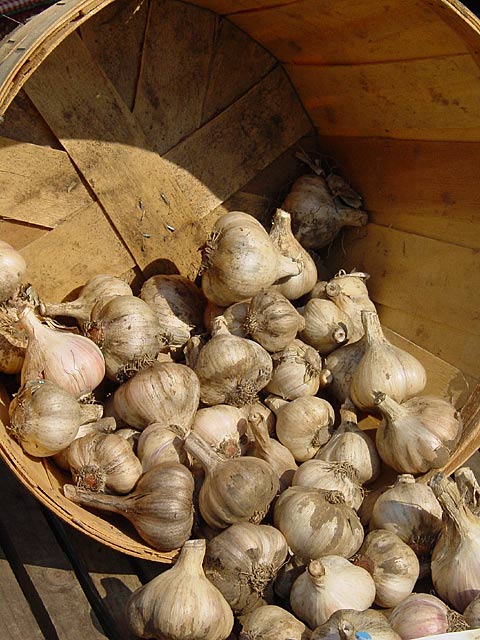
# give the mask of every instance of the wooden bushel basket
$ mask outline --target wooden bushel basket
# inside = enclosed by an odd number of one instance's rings
[[[479,447],[480,310],[480,176],[480,22],[455,0],[275,0],[201,0],[187,3],[169,0],[62,0],[11,33],[0,45],[0,236],[20,251],[28,263],[27,279],[47,301],[61,301],[97,273],[119,274],[138,284],[151,273],[177,271],[194,278],[200,262],[200,250],[215,219],[226,210],[242,209],[269,223],[268,214],[298,175],[307,171],[294,155],[301,150],[323,158],[362,195],[370,217],[367,227],[343,232],[327,255],[331,271],[356,269],[370,273],[369,289],[390,339],[415,354],[427,368],[429,391],[451,399],[462,412],[465,434],[446,470],[450,472],[462,465]],[[11,469],[41,502],[80,531],[118,550],[141,558],[169,562],[177,553],[160,553],[143,544],[130,528],[91,513],[64,498],[60,487],[68,479],[48,460],[28,458],[6,432],[9,397],[3,389],[0,404],[0,453]]]

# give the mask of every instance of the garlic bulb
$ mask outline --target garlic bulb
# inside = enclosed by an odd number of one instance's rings
[[[431,564],[431,570],[432,582],[439,597],[461,613],[480,592],[480,570],[479,566],[480,550],[480,518],[472,513],[465,504],[454,481],[447,478],[443,473],[439,472],[430,479],[429,484],[441,506],[443,513],[443,524],[432,553]]]
[[[272,467],[266,461],[252,457],[225,458],[214,452],[207,443],[194,432],[190,432],[185,439],[185,449],[201,463],[205,471],[205,478],[199,492],[199,505],[200,513],[208,525],[217,529],[225,528],[234,523],[250,521],[256,524],[260,523],[266,514],[271,503],[279,488],[279,481]]]
[[[218,590],[206,577],[201,564],[205,553],[205,540],[188,540],[184,545],[174,566],[163,572],[146,584],[135,591],[130,597],[127,604],[126,613],[129,626],[132,632],[140,638],[160,638],[164,640],[226,640],[233,627],[233,614],[228,604]]]
[[[367,222],[367,214],[362,210],[345,206],[333,197],[324,177],[314,174],[308,174],[299,177],[293,184],[281,207],[292,215],[292,226],[295,237],[304,248],[318,250],[327,246],[331,243],[343,226],[364,226]]]
[[[356,611],[352,609],[343,609],[335,612],[330,617],[324,624],[317,627],[313,632],[310,640],[352,640],[364,638],[375,640],[401,640],[400,635],[395,632],[388,622],[383,612],[373,609],[367,609],[364,611]]]
[[[353,334],[353,325],[350,317],[330,300],[318,298],[312,298],[307,302],[305,306],[299,309],[305,320],[305,327],[301,330],[300,335],[302,340],[313,347],[322,355],[327,355],[337,348],[341,345],[349,341]]]
[[[63,489],[66,497],[76,503],[86,507],[119,514],[123,516],[131,522],[142,539],[156,549],[163,551],[171,551],[181,546],[189,539],[192,530],[194,509],[193,502],[194,481],[191,472],[184,466],[177,463],[163,463],[142,474],[131,494],[119,496],[82,490],[72,485],[64,485]]]
[[[341,422],[326,444],[321,447],[315,455],[315,459],[333,462],[343,462],[352,466],[355,471],[358,482],[361,485],[370,483],[377,479],[381,470],[381,461],[374,442],[372,438],[358,427],[357,416],[353,405],[348,398],[340,407]]]
[[[27,265],[22,255],[9,244],[7,242],[0,240],[0,303],[4,302],[12,296],[17,290],[25,273]]]
[[[287,400],[293,400],[302,396],[315,396],[321,385],[325,387],[326,379],[326,374],[322,369],[322,359],[316,350],[298,339],[294,339],[289,345],[279,352],[272,354],[273,366],[272,378],[264,389],[269,392]]]
[[[352,344],[345,344],[336,349],[325,357],[324,367],[331,373],[331,381],[329,385],[329,391],[340,404],[350,397],[350,387],[355,370],[364,355],[367,345],[365,337]]]
[[[142,431],[139,437],[137,447],[137,455],[142,465],[143,474],[158,464],[169,462],[176,462],[188,466],[188,455],[184,449],[183,444],[183,433],[177,434],[175,428],[164,427],[162,423],[155,422],[151,424]]]
[[[400,404],[384,393],[375,394],[374,401],[383,418],[376,432],[376,446],[379,454],[384,462],[400,473],[418,474],[442,467],[447,463],[460,437],[462,428],[459,413],[449,401],[436,396],[420,396],[411,398]]]
[[[302,622],[295,618],[290,612],[276,605],[265,605],[241,617],[242,630],[238,640],[253,640],[256,638],[261,638],[261,640],[309,640],[310,636],[310,632]]]
[[[6,427],[10,435],[19,442],[25,452],[36,457],[44,457],[53,455],[68,447],[75,437],[81,424],[88,420],[88,416],[91,412],[90,406],[80,404],[72,395],[56,384],[47,380],[31,380],[24,384],[12,400],[9,406],[10,424]]]
[[[82,437],[91,433],[110,433],[116,430],[116,420],[112,417],[104,417],[97,420],[83,424],[79,428],[75,437],[77,439]],[[68,454],[69,447],[66,448],[52,456],[53,459],[58,466],[65,471],[69,471]]]
[[[125,494],[131,491],[142,473],[142,465],[134,453],[128,441],[115,433],[109,433],[93,432],[73,441],[68,448],[67,459],[72,476],[77,487],[83,489],[94,491],[104,491]]]
[[[206,246],[202,266],[202,289],[207,299],[220,306],[227,307],[233,303],[252,297],[281,278],[300,273],[300,265],[290,258],[282,255],[272,242],[263,226],[251,215],[237,211],[224,214],[218,218]]]
[[[245,328],[252,338],[270,352],[278,352],[288,346],[295,338],[298,332],[302,330],[305,324],[304,319],[288,299],[280,293],[272,289],[267,289],[253,296],[250,302],[247,317],[244,324]]]
[[[324,555],[335,554],[348,558],[358,551],[364,539],[364,530],[357,515],[353,509],[346,504],[341,493],[337,491],[326,491],[309,487],[293,486],[284,491],[277,499],[274,509],[274,524],[283,533],[292,552],[302,560],[315,559]]]
[[[312,395],[298,398],[289,402],[273,396],[268,396],[264,402],[276,413],[276,433],[280,442],[290,450],[296,460],[300,462],[313,458],[320,447],[328,441],[335,418],[333,407],[325,400]]]
[[[291,227],[291,217],[289,213],[281,209],[277,209],[273,217],[271,230],[269,236],[273,244],[280,252],[283,255],[293,259],[300,265],[300,274],[294,275],[280,279],[273,286],[274,289],[282,294],[290,300],[296,300],[310,291],[314,286],[317,280],[317,269],[314,261],[310,255],[302,246],[294,236]]]
[[[276,576],[274,583],[274,590],[276,595],[283,600],[289,602],[289,599],[291,587],[296,578],[304,572],[306,568],[306,562],[294,555],[290,555],[289,559],[281,567]]]
[[[397,477],[395,484],[384,491],[377,499],[373,507],[368,530],[381,529],[386,529],[395,533],[414,550],[418,557],[429,556],[433,548],[442,526],[442,509],[431,488],[425,484],[417,482],[411,474],[402,474]]]
[[[205,574],[220,591],[236,614],[245,613],[266,602],[271,604],[273,597],[273,581],[277,572],[287,557],[287,545],[282,533],[272,526],[243,522],[232,525],[208,541],[204,565]]]
[[[353,564],[343,557],[335,555],[325,555],[318,559],[310,561],[305,572],[296,579],[292,586],[290,594],[290,602],[293,612],[312,629],[326,622],[335,611],[345,609],[366,610],[373,604],[375,593],[375,584],[370,574],[364,569]]]
[[[255,441],[248,447],[247,454],[260,458],[269,463],[279,479],[280,492],[284,491],[292,483],[292,479],[297,468],[295,460],[290,451],[278,441],[270,437],[266,420],[260,413],[251,413],[248,419],[248,424],[250,429],[253,434]]]
[[[419,560],[413,550],[394,533],[385,529],[376,529],[367,534],[360,549],[353,559],[354,565],[364,567],[371,575],[375,584],[376,593],[374,603],[381,607],[388,608],[395,607],[411,594],[419,576],[420,570]]]
[[[193,329],[203,327],[203,313],[206,305],[206,301],[200,289],[192,282],[182,275],[154,275],[147,279],[142,286],[139,295],[155,312],[159,322],[161,333],[170,350],[174,352],[181,350],[190,337]]]
[[[247,436],[250,442],[255,442],[255,437],[250,428],[248,422],[249,416],[253,413],[257,413],[261,415],[267,426],[269,435],[273,437],[275,435],[276,417],[274,412],[261,401],[257,400],[251,404],[240,408],[241,413],[247,420]]]
[[[306,461],[301,464],[293,477],[292,486],[302,486],[311,487],[328,491],[339,491],[343,496],[346,504],[357,511],[363,502],[364,492],[358,480],[355,469],[348,463],[315,459]]]
[[[194,369],[200,381],[201,397],[202,402],[207,405],[228,404],[239,407],[252,403],[256,398],[258,393],[270,380],[273,367],[271,356],[264,348],[252,340],[237,337],[230,334],[222,317],[214,319],[212,330],[212,337],[201,350]]]
[[[223,315],[228,329],[232,335],[245,338],[249,337],[248,327],[246,325],[251,299],[246,300],[235,303],[224,309],[222,314],[219,313],[216,317],[219,315]],[[213,319],[212,319],[209,330],[211,330]]]
[[[361,316],[362,311],[370,311],[376,313],[376,307],[369,297],[368,290],[366,286],[365,281],[369,278],[369,274],[353,271],[349,274],[342,270],[337,274],[328,282],[325,288],[325,293],[338,309],[350,318],[350,332],[349,339],[350,343],[356,342],[363,336],[365,332]]]
[[[413,356],[407,352],[389,343],[383,334],[378,316],[374,311],[362,311],[362,320],[365,331],[367,345],[363,356],[354,371],[350,388],[351,399],[358,408],[368,411],[375,411],[376,407],[374,399],[376,393],[382,392],[399,402],[403,401],[416,395],[422,391],[426,383],[426,373],[422,364]]]
[[[91,312],[91,320],[85,324],[85,332],[100,348],[105,358],[106,372],[107,378],[111,380],[121,380],[135,372],[143,363],[153,361],[160,352],[165,350],[165,344],[157,317],[151,307],[137,296],[123,295],[112,297],[105,303],[101,300],[96,303]]]
[[[49,380],[62,387],[74,397],[79,398],[92,392],[102,381],[105,375],[105,362],[102,353],[96,344],[86,337],[67,331],[51,328],[40,321],[32,308],[26,306],[19,314],[19,322],[26,332],[28,341],[21,373],[21,384],[25,384],[28,380],[41,379]]]
[[[196,433],[218,453],[226,457],[236,457],[242,455],[246,450],[248,443],[248,438],[246,435],[247,421],[239,408],[228,405],[221,404],[203,408],[198,410],[191,428]]]
[[[200,387],[196,374],[187,366],[171,362],[157,362],[140,371],[117,388],[114,394],[113,407],[116,414],[129,425],[142,430],[154,421],[171,428],[173,424],[179,433],[185,434],[191,426],[199,403]]]
[[[396,605],[388,616],[388,621],[392,628],[401,636],[402,640],[411,640],[422,637],[441,634],[466,628],[466,624],[462,625],[459,614],[450,610],[448,606],[436,596],[426,593],[413,593]]]
[[[22,337],[20,331],[14,332],[7,329],[3,330],[0,317],[0,373],[4,373],[12,375],[20,373],[24,362],[25,352],[27,344],[27,339]],[[19,340],[15,334],[18,334]]]
[[[133,295],[131,288],[125,281],[118,277],[106,274],[98,274],[89,279],[81,289],[76,299],[72,301],[57,303],[49,303],[41,302],[39,310],[43,316],[55,316],[74,317],[81,326],[90,320],[91,312],[96,303],[101,300],[103,304],[110,298],[117,295],[124,296]]]
[[[480,486],[472,469],[468,467],[462,467],[454,472],[454,479],[462,499],[467,507],[471,511],[476,515],[480,515]]]
[[[475,597],[463,611],[463,616],[466,622],[470,628],[475,629],[480,628],[480,594]]]

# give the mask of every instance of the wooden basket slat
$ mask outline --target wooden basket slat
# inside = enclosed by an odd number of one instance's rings
[[[0,213],[14,220],[48,228],[53,228],[63,220],[74,214],[92,202],[92,198],[65,152],[56,149],[25,143],[19,143],[11,139],[0,137]]]
[[[91,277],[99,273],[120,274],[132,268],[135,263],[131,255],[125,247],[97,203],[88,206],[52,231],[27,245],[21,251],[27,263],[26,281],[30,282],[46,302],[57,302],[82,285]]]
[[[19,250],[49,233],[48,229],[32,226],[22,224],[11,221],[1,215],[0,216],[0,233],[1,239],[8,243],[16,249]]]
[[[288,79],[281,68],[277,68],[268,75],[232,105],[166,154],[165,158],[171,162],[177,181],[200,216],[205,215],[234,193],[306,134],[312,132],[311,123],[301,107]]]
[[[122,98],[129,109],[133,109],[140,70],[148,11],[150,2],[146,0],[142,2],[135,0],[120,3],[116,1],[94,16],[81,26],[79,31],[92,56],[99,64]]]
[[[363,62],[367,63],[404,59],[411,59],[464,53],[468,51],[465,39],[455,32],[443,20],[439,20],[430,3],[419,0],[393,0],[387,3],[380,3],[375,0],[364,0],[353,5],[347,0],[337,0],[334,4],[328,0],[305,0],[292,4],[278,5],[266,10],[230,14],[229,19],[262,43],[282,62],[304,64],[345,64]]]
[[[415,140],[442,140],[471,142],[480,140],[480,87],[478,83],[478,64],[469,54],[373,64],[361,64],[321,66],[286,65],[286,69],[303,102],[320,132],[328,131],[329,135],[371,137],[400,138]]]
[[[202,122],[203,101],[208,83],[218,17],[214,14],[185,3],[160,0],[151,0],[143,53],[141,72],[133,111],[140,123],[152,147],[162,155],[180,141],[198,129]]]
[[[477,178],[480,161],[480,144],[476,143],[436,141],[421,141],[374,138],[334,138],[319,136],[319,145],[326,156],[330,155],[334,160],[336,170],[348,177],[351,185],[361,191],[370,220],[382,225],[475,249],[480,247],[480,182]]]
[[[0,135],[17,141],[44,146],[61,150],[61,146],[58,140],[33,105],[26,94],[22,89],[16,96],[0,124]]]

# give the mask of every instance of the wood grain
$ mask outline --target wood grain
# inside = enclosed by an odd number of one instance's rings
[[[415,140],[440,140],[472,142],[480,140],[480,85],[478,81],[478,64],[469,54],[370,64],[306,66],[284,65],[302,101],[319,131],[330,135],[399,138]]]
[[[0,212],[11,219],[49,228],[53,228],[92,202],[92,198],[83,184],[81,179],[67,154],[63,151],[26,143],[19,143],[11,139],[0,137]]]
[[[330,166],[343,175],[362,196],[372,222],[470,248],[480,248],[480,182],[477,178],[480,161],[480,144],[476,143],[432,141],[420,141],[372,138],[350,138],[319,136],[319,148]]]
[[[10,138],[19,142],[24,142],[61,149],[61,145],[57,139],[22,89],[15,98],[4,117],[3,121],[0,125],[0,135],[6,138]]]
[[[42,237],[43,235],[48,234],[49,230],[43,228],[16,223],[0,217],[0,235],[1,239],[8,243],[16,249],[19,250],[34,241]]]
[[[172,0],[151,0],[150,9],[143,53],[142,65],[134,111],[152,147],[162,155],[180,141],[198,128],[202,120],[202,100],[207,85],[216,27],[218,19],[214,14],[185,3]]]
[[[82,38],[93,57],[100,65],[130,110],[133,108],[140,69],[141,59],[149,4],[148,0],[130,0],[126,2],[114,2],[106,7],[81,26],[79,30]]]

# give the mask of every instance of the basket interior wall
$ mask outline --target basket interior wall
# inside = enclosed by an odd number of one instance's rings
[[[126,276],[137,286],[145,275],[161,270],[181,272],[193,277],[199,267],[202,246],[216,218],[226,210],[242,209],[257,216],[268,226],[271,213],[296,177],[307,170],[294,155],[305,150],[346,177],[362,195],[371,221],[365,229],[343,232],[326,257],[332,271],[355,268],[370,273],[369,288],[391,340],[408,346],[428,368],[429,391],[441,393],[461,406],[480,378],[480,321],[477,291],[480,284],[480,180],[480,86],[478,68],[479,30],[472,15],[462,15],[457,4],[440,0],[366,0],[360,4],[345,0],[279,0],[205,0],[188,3],[171,0],[117,0],[86,21],[47,56],[11,104],[0,129],[0,237],[20,250],[28,263],[28,278],[43,297],[52,301],[71,296],[91,276],[102,271]],[[56,490],[62,482],[46,466],[41,476],[12,444],[6,455],[17,459],[27,483],[29,475]],[[62,509],[61,495],[50,496],[40,486],[40,498],[55,509]],[[122,534],[114,527],[101,535],[116,539]],[[4,394],[2,420],[8,420]],[[91,531],[103,526],[98,518]]]

